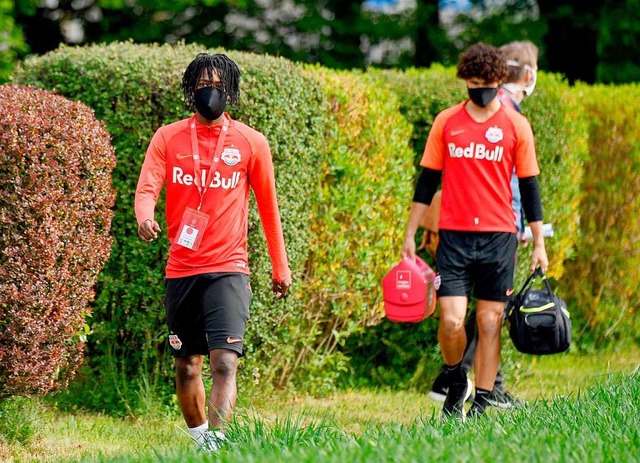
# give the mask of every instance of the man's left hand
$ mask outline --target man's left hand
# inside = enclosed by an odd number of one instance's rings
[[[542,271],[546,273],[548,266],[548,260],[544,244],[540,245],[535,245],[532,255],[532,259],[531,263],[530,268],[531,273],[533,273],[538,265],[541,267]]]

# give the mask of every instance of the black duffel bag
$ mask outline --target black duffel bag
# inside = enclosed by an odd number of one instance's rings
[[[569,348],[571,341],[571,325],[570,316],[564,301],[554,294],[546,277],[540,268],[537,268],[533,274],[529,276],[519,293],[512,297],[507,304],[506,311],[509,328],[509,334],[517,350],[527,354],[546,355],[564,352]],[[532,287],[537,278],[542,278],[545,288],[540,290],[534,290]]]

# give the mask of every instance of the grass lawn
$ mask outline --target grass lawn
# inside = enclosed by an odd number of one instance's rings
[[[512,394],[529,402],[563,396],[571,397],[591,386],[604,381],[610,374],[622,372],[630,373],[640,366],[640,347],[623,351],[577,355],[571,353],[547,356],[531,356],[519,354],[508,344],[503,353],[505,378],[505,385]],[[263,416],[273,417],[287,413],[295,414],[304,409],[306,415],[320,417],[330,414],[338,426],[350,432],[361,433],[367,424],[379,424],[394,423],[409,424],[421,413],[428,415],[440,410],[441,405],[436,403],[424,394],[409,392],[361,390],[349,390],[321,399],[302,397],[286,400],[268,400],[260,406]]]
[[[440,407],[423,394],[389,390],[347,390],[326,398],[273,396],[251,404],[241,403],[228,433],[231,443],[226,450],[211,458],[195,453],[178,415],[165,418],[141,417],[122,419],[91,414],[63,414],[39,404],[28,412],[37,414],[39,422],[34,438],[24,445],[0,443],[0,462],[191,461],[435,461],[632,461],[640,454],[640,372],[640,348],[623,350],[580,355],[572,353],[545,357],[523,356],[507,349],[505,353],[505,368],[510,391],[531,404],[521,410],[503,412],[492,409],[484,419],[463,423],[442,423],[436,416]]]

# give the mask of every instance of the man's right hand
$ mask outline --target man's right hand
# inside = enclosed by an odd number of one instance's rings
[[[403,258],[405,257],[409,257],[414,260],[416,259],[416,255],[415,236],[406,236],[403,244],[401,253]]]
[[[277,300],[283,299],[287,296],[289,288],[290,288],[292,283],[291,278],[286,278],[281,281],[273,280],[273,293]]]
[[[408,257],[414,260],[416,259],[416,254],[415,235],[420,225],[421,221],[429,207],[427,204],[416,202],[412,202],[409,218],[405,232],[405,237],[401,253],[403,258]]]
[[[138,228],[138,234],[140,238],[146,242],[151,242],[157,238],[158,234],[161,230],[159,224],[155,221],[151,219],[147,219],[141,223]]]

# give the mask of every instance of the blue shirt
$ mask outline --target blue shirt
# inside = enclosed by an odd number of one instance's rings
[[[514,211],[515,217],[516,222],[515,223],[520,233],[524,233],[525,226],[524,215],[522,207],[522,203],[521,196],[519,188],[519,182],[514,168],[511,179],[512,196],[513,196],[512,202],[512,206]],[[514,109],[520,113],[522,112],[520,105],[511,98],[511,102],[513,105]]]

